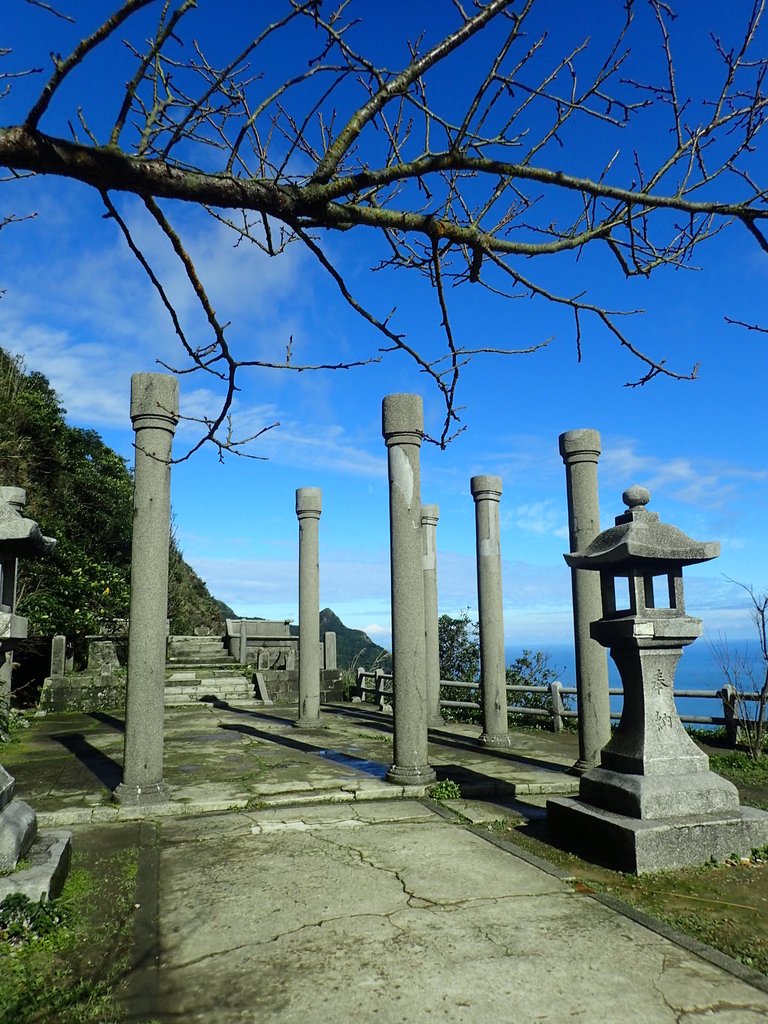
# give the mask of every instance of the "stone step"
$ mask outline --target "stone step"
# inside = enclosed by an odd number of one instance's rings
[[[171,658],[166,660],[166,664],[167,670],[182,670],[200,667],[204,668],[223,667],[231,667],[237,663],[233,658],[220,656],[213,658]]]
[[[195,703],[207,698],[213,697],[222,701],[254,704],[263,702],[255,700],[253,685],[248,683],[240,676],[240,681],[234,680],[205,680],[193,685],[166,685],[164,703],[168,705],[175,705]]]

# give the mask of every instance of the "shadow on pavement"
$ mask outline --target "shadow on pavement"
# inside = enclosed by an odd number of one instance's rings
[[[100,782],[110,790],[114,790],[122,780],[122,766],[92,745],[81,733],[60,733],[52,735],[51,739],[55,740],[76,757],[85,767],[93,773]]]
[[[125,732],[125,725],[124,721],[116,717],[105,712],[93,711],[88,713],[90,717],[102,723],[111,727],[117,731],[121,732]]]

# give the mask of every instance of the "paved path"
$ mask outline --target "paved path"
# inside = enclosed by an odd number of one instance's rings
[[[391,721],[361,709],[329,708],[322,731],[296,734],[289,709],[259,710],[218,706],[175,709],[167,714],[166,775],[174,798],[141,824],[136,959],[128,997],[129,1021],[295,1024],[418,1024],[422,1021],[533,1024],[753,1024],[768,1020],[768,982],[728,966],[727,958],[703,956],[586,894],[440,809],[381,781],[391,756]],[[132,813],[109,805],[109,792],[119,779],[123,724],[117,716],[52,716],[34,725],[28,740],[4,759],[23,797],[37,807],[42,826],[72,823],[75,844],[91,842]],[[431,732],[430,757],[442,777],[457,779],[478,802],[464,808],[476,820],[494,819],[513,796],[542,803],[546,793],[572,790],[576,780],[565,771],[576,755],[575,738],[538,732],[515,733],[510,752],[483,752],[474,743],[478,728],[452,726]]]
[[[368,1024],[513,1022],[517,1024],[762,1024],[768,1017],[768,995],[545,872],[413,800],[328,805],[161,821],[154,838],[159,856],[159,967],[134,979],[140,993],[132,1019],[223,1024],[345,1022]]]

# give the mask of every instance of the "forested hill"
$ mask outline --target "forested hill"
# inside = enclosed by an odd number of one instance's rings
[[[335,631],[337,639],[337,662],[340,668],[357,667],[391,669],[391,653],[375,643],[362,631],[346,627],[334,612],[329,607],[320,611],[320,633],[321,637],[326,631]]]
[[[72,638],[95,633],[101,620],[128,617],[132,512],[132,479],[124,460],[101,440],[95,431],[68,426],[58,397],[43,373],[26,373],[22,362],[0,348],[0,398],[3,410],[3,428],[0,434],[0,485],[23,487],[27,492],[25,515],[38,521],[44,534],[58,539],[53,557],[20,563],[18,611],[30,618],[30,633],[47,637],[60,632]],[[223,618],[232,611],[215,600],[200,577],[186,564],[174,540],[171,549],[169,585],[169,615],[172,633],[192,633],[197,626],[223,631]]]

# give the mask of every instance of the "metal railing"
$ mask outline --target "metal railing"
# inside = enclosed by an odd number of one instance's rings
[[[676,690],[672,693],[676,700],[695,699],[718,699],[722,705],[722,716],[707,716],[679,713],[680,720],[685,724],[722,726],[726,729],[726,740],[735,746],[739,729],[746,719],[739,717],[739,706],[742,702],[759,701],[759,695],[751,693],[738,693],[729,685],[717,690]],[[520,693],[549,695],[549,707],[533,707],[512,703],[508,704],[507,713],[549,719],[554,732],[562,731],[566,719],[577,719],[578,712],[567,707],[564,698],[577,695],[576,687],[565,687],[557,680],[546,686],[532,686],[506,685],[508,694]],[[381,712],[392,713],[392,674],[379,669],[369,671],[358,667],[355,685],[350,696],[354,702],[367,702],[367,697]],[[479,710],[481,706],[478,700],[440,699],[441,707]],[[477,693],[480,688],[476,682],[441,680],[440,686]],[[623,696],[623,689],[609,689],[609,696]],[[611,711],[611,719],[618,720],[622,716],[620,711]],[[374,685],[365,685],[370,680]]]

